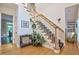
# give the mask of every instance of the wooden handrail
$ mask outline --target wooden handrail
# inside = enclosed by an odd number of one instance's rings
[[[55,28],[57,28],[63,32],[64,32],[61,28],[51,21],[46,17],[42,14],[38,14],[41,16],[43,16],[48,23]]]
[[[39,14],[35,17],[41,16],[45,18],[43,19],[49,23],[49,24],[55,28],[57,28],[63,32],[65,31],[63,30],[58,26],[54,23],[50,21],[47,17],[42,14],[40,14],[37,12],[35,12]]]

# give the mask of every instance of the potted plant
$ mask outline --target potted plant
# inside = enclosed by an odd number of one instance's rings
[[[35,46],[42,46],[42,45],[45,41],[43,36],[38,33],[34,32],[32,36],[32,44]]]
[[[33,32],[32,37],[32,45],[35,46],[42,46],[42,45],[45,41],[43,36],[35,31],[36,25],[31,18],[30,20],[32,23]]]

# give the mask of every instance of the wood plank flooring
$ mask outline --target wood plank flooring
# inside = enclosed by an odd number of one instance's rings
[[[50,49],[43,47],[37,47],[30,45],[31,46],[27,46],[23,48],[18,48],[14,45],[10,44],[6,45],[4,45],[1,47],[0,48],[0,55],[79,55],[79,51],[75,44],[67,43],[66,44],[66,45],[62,51],[60,52],[62,53],[57,54],[55,53]]]

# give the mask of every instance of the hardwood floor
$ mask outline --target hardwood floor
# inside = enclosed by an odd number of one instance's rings
[[[66,45],[63,50],[62,52],[61,50],[61,54],[70,55],[79,55],[79,50],[76,45],[77,44],[67,43],[66,41]]]
[[[1,47],[0,48],[0,54],[3,55],[78,55],[79,54],[79,50],[77,49],[75,44],[66,43],[66,45],[63,50],[62,50],[60,54],[57,54],[55,53],[51,50],[47,48],[43,47],[37,47],[30,45],[31,46],[27,46],[23,48],[18,48],[14,45],[8,44],[10,45],[4,45]]]

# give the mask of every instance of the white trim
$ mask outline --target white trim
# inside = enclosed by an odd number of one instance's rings
[[[1,45],[1,12],[0,14],[0,47]]]

